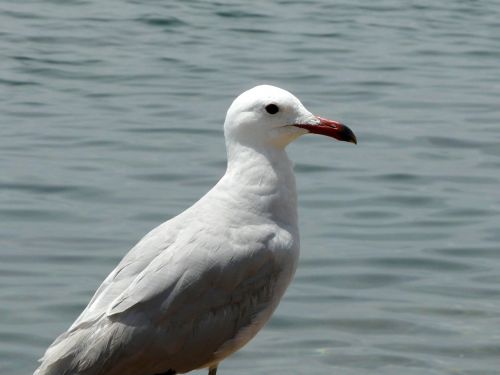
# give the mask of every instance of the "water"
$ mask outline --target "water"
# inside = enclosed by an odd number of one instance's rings
[[[315,113],[345,121],[360,139],[357,147],[316,136],[303,137],[288,149],[295,162],[300,202],[302,253],[298,274],[271,322],[249,345],[221,365],[220,374],[467,374],[498,374],[500,366],[500,74],[500,3],[493,1],[450,1],[442,4],[430,1],[282,1],[272,2],[56,1],[3,1],[0,7],[0,300],[0,374],[30,374],[47,345],[74,320],[102,280],[124,254],[149,229],[186,208],[211,187],[224,172],[225,160],[222,126],[225,111],[236,94],[258,83],[272,83],[294,92]]]

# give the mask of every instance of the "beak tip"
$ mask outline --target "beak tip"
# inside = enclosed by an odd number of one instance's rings
[[[345,125],[342,125],[342,135],[339,139],[347,142],[352,143],[357,145],[357,138],[350,128]]]

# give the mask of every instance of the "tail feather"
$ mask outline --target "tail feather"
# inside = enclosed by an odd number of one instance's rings
[[[59,337],[47,350],[44,355],[40,360],[41,363],[39,367],[34,373],[34,375],[61,375],[78,374],[74,366],[75,359],[78,355],[78,342],[82,343],[85,339],[84,332],[78,331],[69,334],[65,333]]]
[[[97,326],[78,329],[66,332],[59,336],[47,350],[44,355],[40,360],[41,364],[33,375],[74,375],[84,373],[92,369],[91,373],[98,374],[103,363],[107,362],[102,360],[109,356],[115,331],[109,324],[105,325],[102,321]]]

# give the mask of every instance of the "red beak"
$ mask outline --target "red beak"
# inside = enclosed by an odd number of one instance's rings
[[[319,120],[319,124],[295,124],[295,126],[308,130],[310,133],[326,135],[327,136],[332,137],[340,141],[344,141],[352,143],[357,144],[357,140],[355,135],[350,128],[343,124],[339,122],[317,116],[315,117]]]

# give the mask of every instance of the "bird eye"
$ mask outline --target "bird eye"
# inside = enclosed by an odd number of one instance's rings
[[[266,111],[270,114],[275,114],[279,111],[279,107],[277,105],[273,104],[270,104],[265,107]]]

